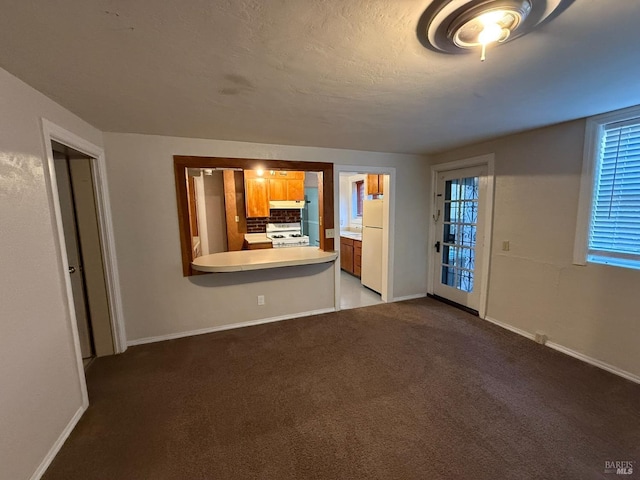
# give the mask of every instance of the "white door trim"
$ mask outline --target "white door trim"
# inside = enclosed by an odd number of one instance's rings
[[[84,371],[80,349],[70,280],[67,272],[68,264],[61,213],[58,195],[51,141],[54,140],[89,156],[93,159],[95,168],[93,170],[100,238],[102,246],[113,339],[115,353],[122,353],[127,349],[126,336],[118,270],[116,260],[116,253],[112,219],[108,189],[104,149],[91,143],[71,132],[42,117],[42,128],[45,153],[47,160],[46,166],[48,171],[45,177],[48,181],[50,194],[50,203],[55,217],[58,239],[58,247],[62,262],[60,266],[66,289],[67,300],[69,311],[69,319],[74,337],[84,401],[88,404]]]
[[[434,219],[436,205],[435,196],[437,189],[437,182],[438,174],[442,172],[477,166],[487,166],[487,180],[486,207],[483,221],[485,226],[482,251],[483,261],[480,272],[481,286],[479,308],[479,317],[484,319],[486,316],[488,296],[493,222],[494,190],[495,181],[494,174],[495,155],[492,153],[484,155],[431,166],[431,206],[430,210],[431,214],[429,234],[429,266],[427,290],[430,294],[434,294],[434,285],[435,265],[432,259],[431,250],[436,241],[436,227]]]
[[[334,165],[334,229],[335,233],[334,250],[339,253],[340,245],[340,225],[339,221],[340,207],[340,193],[339,189],[341,172],[361,172],[386,175],[384,189],[386,201],[386,206],[383,210],[383,228],[387,233],[382,240],[382,248],[387,254],[383,256],[381,298],[383,302],[393,302],[393,290],[394,278],[393,274],[394,256],[395,203],[396,181],[396,167],[380,167],[356,165]],[[334,262],[335,267],[335,307],[336,311],[340,310],[340,260]]]

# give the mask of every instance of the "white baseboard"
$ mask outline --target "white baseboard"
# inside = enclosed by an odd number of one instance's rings
[[[393,302],[397,302],[415,299],[422,298],[426,297],[428,295],[425,293],[420,293],[422,294],[406,295],[408,296],[395,297],[393,298]]]
[[[535,340],[535,334],[530,333],[526,331],[513,326],[495,319],[488,316],[485,316],[484,320],[499,326],[503,328],[525,337],[531,340]]]
[[[58,438],[45,457],[32,476],[30,480],[38,480],[42,477],[49,466],[78,422],[89,405],[82,405],[74,415],[69,422]]]
[[[545,345],[550,348],[602,369],[631,381],[640,384],[640,376],[636,375],[604,362],[554,342],[547,341]],[[526,331],[489,317],[485,317],[486,320],[501,327],[525,337],[531,340],[535,340],[535,334]]]
[[[322,309],[268,318],[211,327],[201,329],[145,338],[127,341],[127,346],[132,346],[157,342],[186,337],[222,331],[269,323],[327,313],[336,312],[335,306],[330,308]]]
[[[551,348],[558,351],[592,365],[622,377],[636,383],[640,383],[640,376],[631,373],[581,353],[556,343],[547,341],[546,345]]]

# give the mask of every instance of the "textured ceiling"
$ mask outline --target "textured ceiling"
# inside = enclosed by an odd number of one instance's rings
[[[417,23],[431,0],[268,0],[55,0],[3,0],[0,21],[0,65],[101,130],[394,152],[429,153],[478,140],[640,103],[638,47],[640,39],[640,3],[636,0],[577,0],[557,18],[530,34],[488,52],[487,62],[481,63],[477,55],[443,55],[423,48],[416,35]]]

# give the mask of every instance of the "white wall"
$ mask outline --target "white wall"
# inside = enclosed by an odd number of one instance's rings
[[[224,188],[222,171],[214,171],[209,175],[202,172],[200,176],[194,177],[194,184],[196,192],[196,206],[198,225],[198,232],[200,240],[202,255],[207,255],[213,253],[227,251],[227,233],[225,228],[219,228],[226,225],[226,216],[224,200]]]
[[[64,288],[62,267],[44,170],[46,160],[40,120],[41,116],[97,145],[103,144],[100,132],[0,68],[0,272],[0,423],[0,477],[4,479],[26,479],[31,477],[70,421],[82,406],[81,388]]]
[[[223,171],[215,171],[210,175],[203,175],[204,192],[206,211],[206,225],[205,227],[208,231],[208,249],[209,253],[223,252],[227,250],[227,235],[226,228],[221,228],[221,226],[226,226],[226,218]]]
[[[198,228],[197,237],[192,237],[192,244],[196,245],[199,241],[199,250],[194,247],[194,250],[199,253],[194,253],[194,256],[207,255],[210,253],[209,248],[209,244],[207,220],[207,214],[205,197],[204,176],[201,172],[200,176],[193,176],[193,185],[195,192],[195,197],[197,224]],[[152,235],[153,235],[153,232],[148,232]],[[193,241],[197,238],[196,242]]]
[[[349,174],[343,174],[341,173],[339,177],[339,183],[337,187],[339,188],[339,216],[340,222],[339,226],[341,229],[345,229],[349,227],[350,207],[350,197],[349,190],[350,192]]]
[[[353,217],[353,216],[355,197],[353,188],[353,184],[358,181],[362,181],[365,182],[364,186],[366,194],[366,188],[367,174],[357,174],[349,177],[348,180],[348,215],[349,227],[358,229],[362,229],[362,218]]]
[[[434,156],[431,161],[439,163],[495,152],[496,174],[493,242],[487,316],[530,333],[541,331],[547,334],[551,341],[635,375],[640,376],[640,349],[637,344],[640,336],[640,271],[594,264],[574,266],[572,260],[582,162],[585,121],[581,120],[505,137]],[[501,251],[502,240],[510,240],[510,251]]]
[[[428,165],[424,157],[304,147],[285,146],[127,134],[105,133],[106,150],[119,269],[127,328],[127,336],[130,341],[334,307],[334,266],[309,266],[230,274],[216,274],[182,278],[176,201],[173,173],[173,155],[189,155],[277,159],[331,162],[343,165],[388,166],[397,168],[397,192],[394,297],[424,293],[426,289],[426,253],[425,240],[427,231],[426,192]],[[256,300],[257,295],[266,295],[266,305],[259,307]],[[154,232],[152,239],[145,239],[147,230]]]
[[[366,194],[367,183],[367,174],[349,173],[341,173],[340,178],[340,197],[340,226],[343,228],[362,229],[362,218],[356,218],[352,217],[354,197],[354,188],[353,184],[358,181],[364,181],[365,194]]]
[[[318,180],[318,173],[312,172],[305,172],[304,187],[307,188],[317,188],[319,183]]]

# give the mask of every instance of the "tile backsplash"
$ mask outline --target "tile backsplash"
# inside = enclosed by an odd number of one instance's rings
[[[301,220],[301,211],[298,209],[270,209],[270,217],[251,217],[247,218],[247,233],[262,233],[266,231],[266,225],[269,223],[299,223]]]

